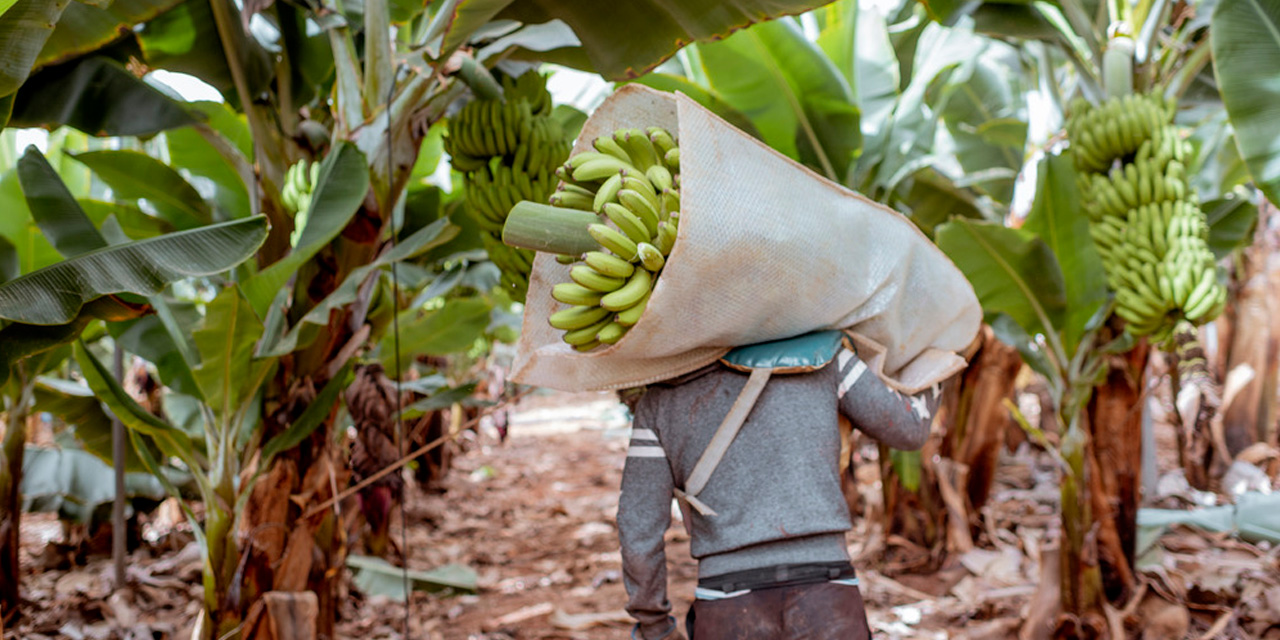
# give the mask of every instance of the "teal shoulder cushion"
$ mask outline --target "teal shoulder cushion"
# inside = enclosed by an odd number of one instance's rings
[[[723,364],[733,369],[746,372],[756,369],[770,369],[779,374],[811,372],[821,369],[835,358],[842,344],[843,332],[836,330],[828,330],[804,334],[800,336],[734,348],[720,359]]]

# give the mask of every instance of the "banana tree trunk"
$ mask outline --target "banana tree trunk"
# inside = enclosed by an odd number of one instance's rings
[[[1089,490],[1096,531],[1100,566],[1105,594],[1115,603],[1124,600],[1134,587],[1133,565],[1137,530],[1136,519],[1140,496],[1142,457],[1142,420],[1144,376],[1150,348],[1144,342],[1125,354],[1112,356],[1105,383],[1095,388],[1087,408],[1090,433],[1088,453],[1093,472],[1089,476]]]
[[[1239,289],[1235,300],[1219,322],[1230,330],[1220,332],[1227,346],[1225,365],[1219,372],[1225,375],[1245,365],[1253,371],[1253,378],[1237,394],[1223,416],[1224,438],[1230,454],[1234,456],[1255,442],[1275,442],[1273,430],[1277,420],[1277,388],[1280,363],[1280,215],[1275,206],[1264,200],[1259,208],[1259,217],[1252,245],[1244,251],[1240,270],[1236,278]]]
[[[1064,417],[1065,428],[1060,448],[1066,467],[1063,471],[1061,491],[1061,515],[1060,594],[1062,610],[1053,638],[1105,638],[1105,616],[1103,610],[1103,593],[1092,499],[1092,477],[1097,470],[1090,454],[1089,431],[1083,423],[1088,419],[1083,410],[1079,415]]]
[[[31,398],[31,386],[23,384],[15,397],[11,397],[6,416],[5,429],[0,447],[0,628],[16,615],[20,601],[20,568],[19,564],[21,503],[20,489],[26,440],[27,409]]]
[[[356,510],[347,501],[310,517],[302,517],[312,506],[328,500],[347,486],[351,475],[345,446],[339,446],[336,405],[320,426],[298,446],[278,455],[246,501],[240,533],[249,541],[240,581],[246,640],[271,638],[265,593],[314,591],[317,605],[316,631],[318,640],[334,639],[346,558],[348,525]],[[316,398],[318,392],[367,341],[368,332],[360,330],[365,318],[357,303],[334,315],[310,346],[286,356],[263,405],[264,441],[287,429]],[[374,211],[371,197],[336,241],[300,270],[295,287],[295,309],[309,309],[335,289],[352,271],[374,259],[384,218]]]
[[[19,530],[21,514],[21,499],[19,489],[21,481],[25,440],[25,419],[17,410],[9,413],[3,440],[3,450],[0,454],[0,619],[6,619],[16,612],[19,601]]]

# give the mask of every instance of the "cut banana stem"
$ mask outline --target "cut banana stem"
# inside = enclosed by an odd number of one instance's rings
[[[587,230],[588,225],[598,222],[598,216],[588,211],[562,208],[529,201],[521,201],[512,208],[503,227],[502,240],[506,245],[537,251],[560,254],[579,255],[598,249],[599,245]]]

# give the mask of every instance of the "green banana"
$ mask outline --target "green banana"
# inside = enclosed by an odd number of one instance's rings
[[[603,247],[623,259],[629,261],[636,259],[636,243],[618,231],[603,224],[593,224],[588,227],[589,234]]]
[[[601,343],[608,344],[616,344],[625,334],[629,327],[614,320],[607,324],[598,331],[596,337]]]
[[[604,204],[604,213],[628,238],[637,243],[648,242],[652,237],[643,221],[625,207],[613,202]]]
[[[629,327],[636,324],[645,310],[652,294],[652,289],[632,306],[618,312],[615,320],[621,325]]]
[[[552,327],[565,331],[584,328],[600,321],[610,314],[608,310],[600,306],[580,305],[554,312],[548,319]]]
[[[604,182],[596,193],[592,205],[592,211],[601,212],[606,204],[615,200],[623,186],[623,179],[622,174],[618,173],[611,176]]]
[[[642,242],[637,245],[637,254],[643,267],[649,271],[655,273],[661,270],[664,265],[665,261],[663,253],[654,245],[646,242]]]
[[[532,253],[507,246],[501,242],[502,229],[509,211],[520,199],[544,202],[554,201],[560,206],[591,210],[593,191],[583,203],[582,195],[568,190],[557,192],[554,171],[568,156],[569,141],[558,122],[551,117],[551,101],[544,77],[532,70],[519,76],[502,78],[503,98],[494,100],[474,99],[450,118],[444,143],[454,168],[464,176],[468,213],[475,219],[482,232],[482,242],[494,264],[502,271],[502,283],[514,285],[510,292],[516,301],[524,302]]]
[[[601,300],[601,307],[610,311],[622,311],[635,305],[649,290],[652,284],[652,274],[646,269],[637,269],[621,288],[607,294]]]
[[[600,273],[606,276],[618,278],[629,278],[636,268],[633,264],[614,255],[598,251],[591,251],[584,256],[586,264]]]
[[[583,305],[587,306],[598,305],[603,293],[583,286],[574,282],[556,284],[552,290],[552,297],[557,301],[572,305]]]
[[[603,275],[591,267],[585,264],[572,267],[570,271],[570,277],[576,283],[588,289],[604,293],[612,292],[624,286],[628,280]]]

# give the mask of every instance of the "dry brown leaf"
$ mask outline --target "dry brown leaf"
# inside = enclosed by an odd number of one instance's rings
[[[551,616],[549,622],[553,627],[574,631],[580,631],[595,627],[618,623],[630,625],[633,621],[632,617],[623,609],[602,612],[570,614],[557,608]]]
[[[526,621],[531,619],[550,614],[556,609],[551,602],[543,602],[541,603],[527,606],[494,619],[487,627],[493,629]]]

